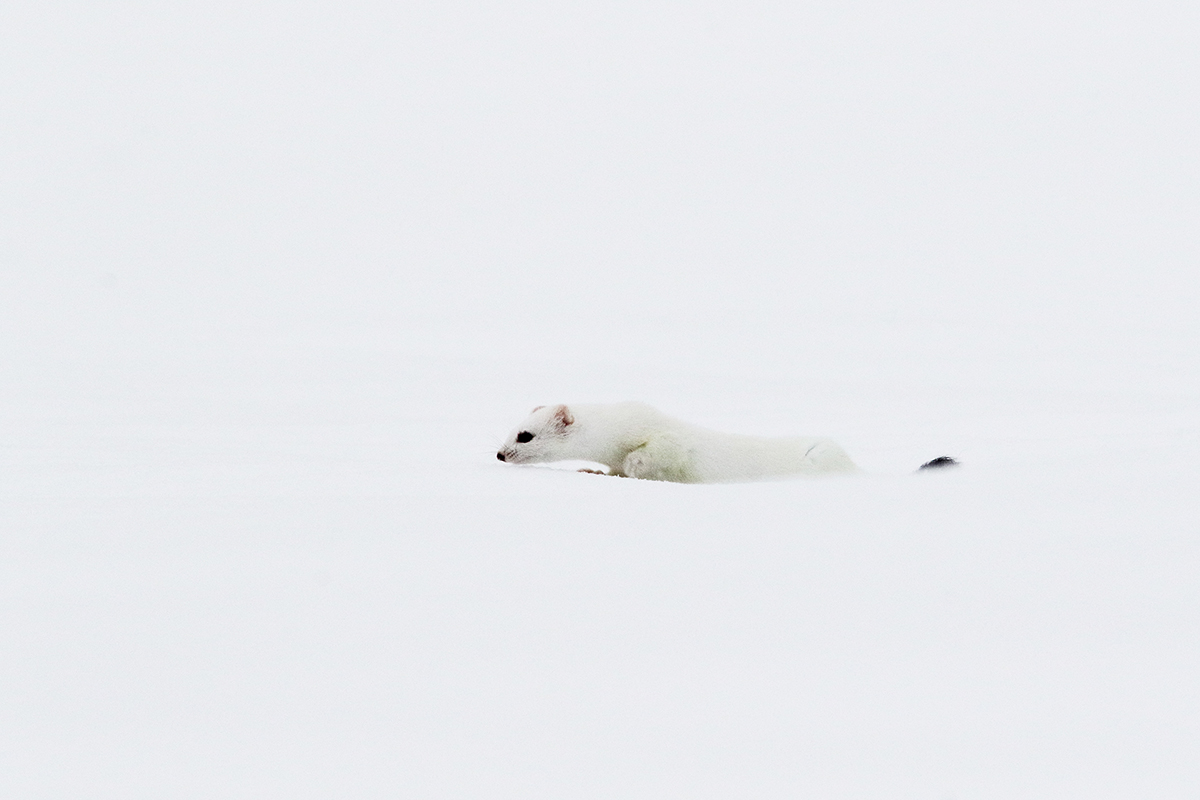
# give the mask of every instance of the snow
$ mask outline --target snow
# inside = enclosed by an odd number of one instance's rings
[[[45,2],[0,10],[0,656],[0,793],[7,797],[838,798],[1194,797],[1200,784],[1199,324],[1199,16],[1186,3],[776,4],[176,4],[166,7]],[[867,472],[863,477],[684,487],[497,463],[495,445],[535,404],[629,400],[723,431],[832,436]],[[961,469],[913,476],[919,463],[949,453]]]

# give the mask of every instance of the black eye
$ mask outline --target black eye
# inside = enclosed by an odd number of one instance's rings
[[[516,441],[519,443],[526,443],[530,441],[534,438],[534,434],[528,431],[524,431],[519,433],[516,437]]]

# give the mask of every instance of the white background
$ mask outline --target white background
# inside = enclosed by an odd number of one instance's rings
[[[13,798],[1002,798],[1195,797],[1200,790],[1200,468],[1200,270],[1200,13],[1194,3],[324,3],[10,3],[0,9],[0,791]],[[495,447],[535,404],[629,399],[723,430],[835,437],[866,471],[857,478],[728,486],[677,486],[498,464]],[[911,476],[918,463],[948,453],[966,463],[956,473]]]

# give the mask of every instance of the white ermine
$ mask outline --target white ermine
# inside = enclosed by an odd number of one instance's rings
[[[717,432],[674,419],[641,402],[629,403],[539,406],[508,438],[496,455],[499,460],[515,464],[579,460],[607,465],[612,475],[687,483],[708,483],[749,481],[787,475],[821,475],[857,472],[857,468],[840,446],[830,440],[818,438],[770,438]]]

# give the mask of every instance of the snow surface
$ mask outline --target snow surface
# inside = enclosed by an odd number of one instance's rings
[[[0,12],[0,796],[16,798],[1193,798],[1200,795],[1200,321],[1200,13],[1194,3],[370,3],[16,3]],[[535,404],[643,399],[682,419],[734,432],[833,436],[868,473],[859,478],[714,486],[670,485],[499,464],[494,447]],[[911,475],[920,462],[947,453],[966,463],[956,472]]]

